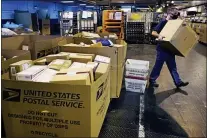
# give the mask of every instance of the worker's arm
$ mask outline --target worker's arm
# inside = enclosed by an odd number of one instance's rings
[[[166,37],[162,36],[159,34],[163,28],[166,23],[166,21],[162,20],[162,22],[161,20],[157,26],[156,26],[152,32],[152,36],[153,36],[159,40],[164,40],[162,39]]]
[[[152,31],[152,36],[156,37],[157,39],[159,37],[159,33],[158,35],[157,31]]]
[[[154,37],[159,39],[157,40],[164,40],[162,39],[166,37],[160,35],[160,34],[157,33],[157,31],[152,31],[152,36],[154,36]]]

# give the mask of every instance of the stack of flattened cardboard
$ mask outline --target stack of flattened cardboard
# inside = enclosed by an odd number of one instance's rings
[[[10,80],[8,74],[2,75],[2,91],[3,95],[2,102],[2,112],[7,137],[22,137],[26,138],[31,137],[35,137],[39,138],[43,136],[56,137],[98,137],[110,102],[110,59],[105,62],[106,57],[101,57],[99,54],[99,60],[86,63],[75,62],[74,61],[70,67],[58,70],[49,68],[47,65],[33,65],[27,69],[17,73],[17,81]],[[65,60],[63,59],[54,59],[54,61],[61,60]],[[12,131],[18,127],[18,131]],[[33,63],[37,63],[34,60]]]
[[[108,57],[110,57],[111,61],[110,74],[111,78],[110,79],[112,84],[110,89],[111,93],[111,98],[119,98],[122,85],[123,75],[124,71],[125,57],[126,59],[127,44],[125,41],[121,40],[111,40],[115,45],[119,45],[118,46],[110,47],[103,46],[99,47],[93,47],[73,46],[69,46],[66,44],[75,43],[73,44],[78,44],[82,43],[90,45],[93,44],[93,39],[92,39],[77,37],[71,38],[73,37],[66,37],[61,41],[59,43],[60,52],[66,52],[85,53],[91,53],[96,55],[100,55]]]

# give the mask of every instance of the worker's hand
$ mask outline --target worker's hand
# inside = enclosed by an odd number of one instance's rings
[[[163,40],[165,37],[161,35],[159,35],[158,38],[158,40]]]

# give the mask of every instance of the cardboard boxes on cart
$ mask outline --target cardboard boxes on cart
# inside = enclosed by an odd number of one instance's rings
[[[35,59],[43,57],[50,54],[54,54],[59,52],[58,43],[62,38],[63,37],[51,36],[33,35],[26,35],[22,36],[17,36],[5,38],[2,38],[2,49],[19,50],[27,50],[31,52],[31,55],[32,59]]]
[[[112,58],[111,59],[111,69],[110,67],[111,83],[110,90],[111,94],[111,98],[119,98],[122,85],[122,81],[123,77],[125,60],[127,48],[127,44],[125,41],[121,40],[113,40],[113,43],[123,45],[119,47],[90,47],[72,46],[66,46],[66,44],[75,43],[75,44],[79,44],[82,42],[86,44],[93,44],[92,39],[77,37],[71,38],[73,37],[66,37],[66,38],[59,42],[60,50],[62,52],[66,52],[85,53],[90,53],[98,55],[101,55]]]
[[[78,83],[71,85],[66,83],[58,82],[54,81],[58,79],[54,79],[50,83],[44,82],[18,81],[10,80],[8,74],[4,74],[2,77],[2,108],[3,118],[6,125],[5,126],[7,137],[67,137],[98,137],[100,131],[109,105],[110,99],[110,70],[109,72],[110,65],[107,69],[97,80],[86,85],[79,85]]]
[[[188,26],[183,26],[184,20],[169,20],[163,29],[160,34],[165,37],[163,40],[164,41],[159,41],[160,45],[165,49],[168,50],[173,53],[179,56],[181,56],[185,57],[189,53],[191,49],[193,49],[195,45],[196,45],[198,41],[198,37],[196,33]]]

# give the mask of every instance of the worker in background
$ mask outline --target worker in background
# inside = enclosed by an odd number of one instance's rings
[[[159,87],[159,84],[156,83],[156,81],[159,76],[164,63],[165,61],[166,63],[168,68],[176,86],[178,88],[186,86],[190,83],[188,82],[183,82],[180,77],[177,71],[176,63],[175,58],[175,54],[171,53],[170,52],[165,50],[166,49],[161,48],[159,43],[158,41],[157,49],[157,53],[156,62],[150,76],[150,86],[155,87]],[[159,34],[164,27],[168,21],[169,20],[176,20],[179,16],[179,11],[176,9],[171,9],[171,10],[168,14],[166,18],[161,20],[159,24],[155,27],[152,33],[152,35],[156,37],[159,40],[161,40],[166,37]]]

